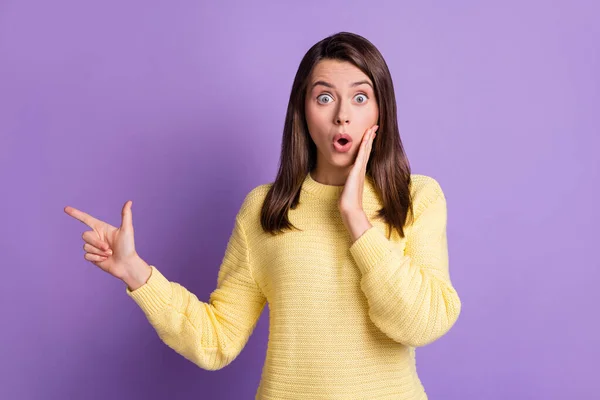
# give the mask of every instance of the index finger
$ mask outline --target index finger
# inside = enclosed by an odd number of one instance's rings
[[[66,213],[71,216],[84,223],[93,229],[93,225],[99,223],[100,221],[88,214],[72,207],[68,206],[64,208],[65,213]]]

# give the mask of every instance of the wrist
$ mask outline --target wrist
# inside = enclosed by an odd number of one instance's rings
[[[342,213],[342,217],[344,224],[350,235],[351,240],[353,244],[366,230],[372,227],[372,225],[369,220],[364,210],[357,210],[353,212]]]
[[[127,272],[126,276],[121,280],[128,286],[129,290],[133,291],[142,286],[147,282],[151,274],[152,269],[149,264],[145,262],[142,258],[136,255],[132,261],[128,263]]]

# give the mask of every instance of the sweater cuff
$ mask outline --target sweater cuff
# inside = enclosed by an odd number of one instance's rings
[[[373,226],[367,230],[350,246],[349,250],[362,274],[364,275],[385,259],[392,254],[392,249],[388,240],[385,236],[376,226]]]
[[[170,304],[172,295],[171,282],[161,274],[159,270],[154,266],[150,264],[151,270],[151,274],[146,283],[133,291],[126,287],[126,294],[130,297],[139,305],[146,315],[151,315],[160,311]]]

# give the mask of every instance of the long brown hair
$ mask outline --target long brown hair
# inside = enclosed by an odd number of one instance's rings
[[[405,153],[399,134],[395,95],[391,75],[383,57],[377,48],[364,37],[350,32],[339,32],[323,39],[309,49],[301,61],[292,86],[284,125],[282,145],[277,175],[266,196],[261,211],[261,224],[265,232],[273,234],[294,228],[287,215],[289,209],[295,209],[299,201],[301,187],[306,175],[315,168],[317,159],[317,149],[309,134],[305,117],[305,100],[308,82],[314,67],[320,60],[329,59],[350,62],[366,74],[372,81],[379,109],[377,138],[373,145],[365,173],[372,179],[383,204],[383,208],[378,210],[377,217],[383,219],[388,227],[388,239],[394,227],[400,236],[404,238],[404,225],[409,213],[413,217],[412,202],[409,191],[410,179],[410,165]]]

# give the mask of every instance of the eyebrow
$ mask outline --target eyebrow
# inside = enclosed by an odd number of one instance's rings
[[[327,82],[322,80],[318,80],[312,84],[311,89],[318,85],[320,85],[335,89],[335,86]],[[350,87],[353,87],[358,86],[362,84],[367,84],[373,88],[372,84],[368,81],[367,80],[363,80],[361,81],[355,82],[350,85]]]

